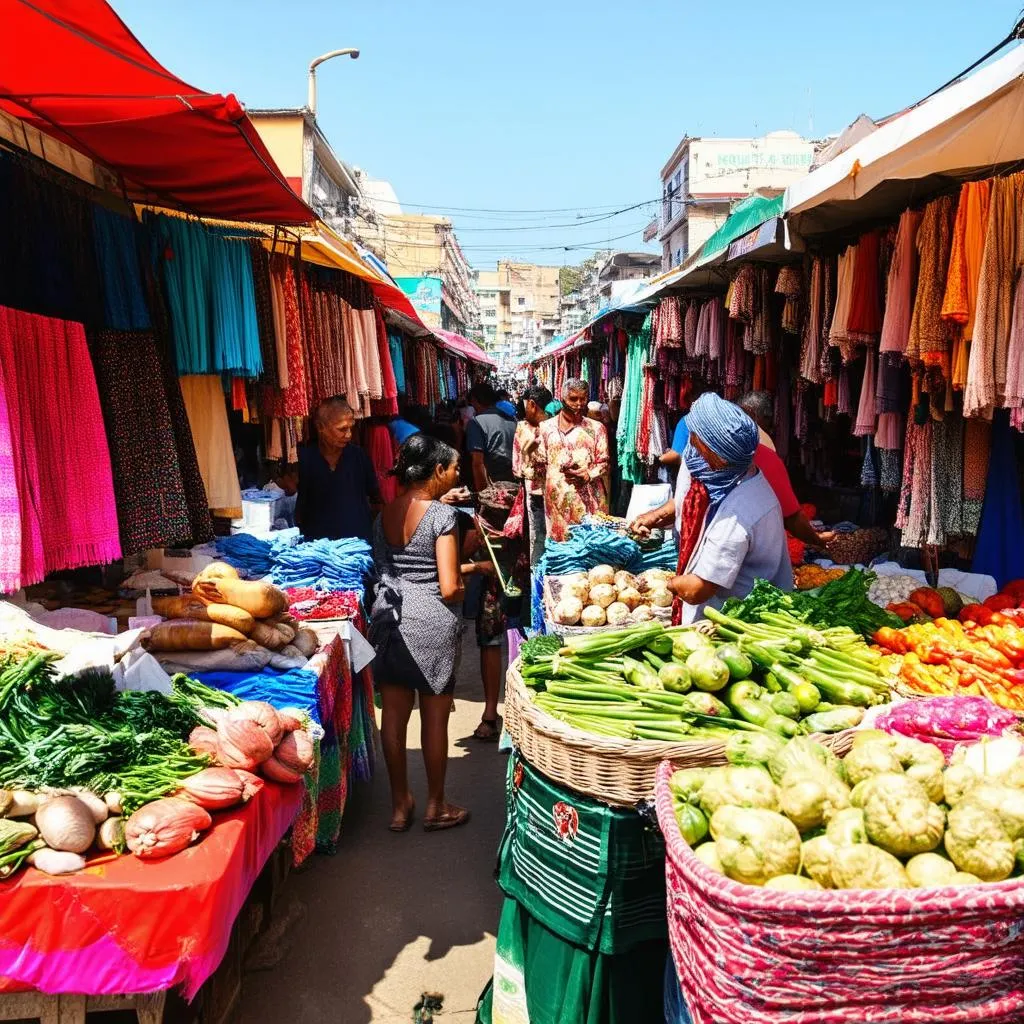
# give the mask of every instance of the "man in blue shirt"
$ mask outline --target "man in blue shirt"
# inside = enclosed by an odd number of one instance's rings
[[[396,444],[401,445],[410,437],[421,432],[419,427],[405,419],[397,418],[390,421],[388,425]]]
[[[685,415],[679,421],[674,432],[670,448],[664,452],[660,459],[660,464],[671,469],[676,469],[681,465],[682,457],[689,440],[689,432],[686,422]]]
[[[372,541],[373,507],[380,504],[378,479],[369,457],[361,447],[351,443],[355,421],[352,409],[343,398],[326,399],[317,409],[314,420],[317,430],[317,443],[300,447],[296,522],[307,540],[324,538],[334,540],[351,537]]]

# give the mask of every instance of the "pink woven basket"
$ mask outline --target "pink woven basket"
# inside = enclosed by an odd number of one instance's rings
[[[671,950],[684,995],[695,1024],[994,1024],[1021,1024],[1024,1014],[1024,880],[922,890],[773,891],[737,883],[705,866],[682,838],[674,814],[668,782],[674,768],[667,760],[659,766],[656,784],[657,815],[666,843],[667,907]]]

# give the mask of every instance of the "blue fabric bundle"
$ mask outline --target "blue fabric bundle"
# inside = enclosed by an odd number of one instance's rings
[[[675,572],[677,568],[679,553],[678,546],[673,536],[669,535],[664,544],[654,550],[642,550],[642,570],[663,569]]]
[[[236,672],[232,671],[194,672],[195,677],[204,684],[232,694],[242,700],[265,701],[279,709],[296,708],[307,712],[314,722],[320,723],[317,673],[305,668],[280,671],[268,668],[257,672]]]
[[[545,574],[559,576],[588,570],[599,565],[610,565],[634,573],[642,571],[644,564],[640,548],[633,540],[602,524],[587,522],[571,526],[569,539],[563,542],[547,541],[545,557],[546,567]]]
[[[218,538],[216,542],[217,551],[225,561],[244,572],[246,576],[253,578],[262,578],[270,575],[274,565],[274,551],[278,546],[289,545],[301,540],[298,529],[292,529],[276,532],[273,542],[244,533]]]

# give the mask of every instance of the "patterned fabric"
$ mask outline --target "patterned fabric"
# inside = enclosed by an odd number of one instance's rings
[[[887,280],[886,299],[880,346],[881,352],[902,354],[906,351],[914,305],[917,279],[917,235],[924,215],[922,211],[907,209],[901,216]]]
[[[570,526],[581,522],[586,515],[601,512],[608,512],[608,500],[604,479],[610,468],[608,438],[604,425],[588,418],[563,433],[560,414],[540,424],[536,463],[545,466],[545,510],[547,535],[550,540],[563,541],[567,539]],[[563,472],[572,465],[590,473],[590,483],[581,484],[567,480]]]
[[[820,366],[822,347],[822,330],[824,295],[824,264],[821,258],[815,257],[811,265],[808,308],[801,348],[799,373],[802,378],[813,383],[817,383],[821,381]]]
[[[919,269],[917,287],[906,353],[908,360],[941,366],[945,379],[951,379],[951,355],[953,332],[950,323],[941,316],[956,207],[956,198],[943,195],[927,205],[916,239],[919,258]]]
[[[964,533],[969,536],[976,536],[980,525],[985,496],[988,473],[992,426],[990,422],[977,418],[965,419],[963,462],[963,496],[964,500],[963,517]]]
[[[306,358],[304,346],[296,280],[292,261],[280,254],[271,256],[271,273],[272,297],[277,335],[280,336],[280,327],[284,327],[285,359],[278,361],[280,383],[283,390],[279,402],[275,402],[275,414],[281,416],[307,416],[311,413],[310,396],[307,384]]]
[[[848,323],[852,297],[854,276],[856,267],[857,245],[848,246],[839,256],[837,280],[837,294],[828,336],[828,347],[839,347],[844,364],[853,357],[853,345],[849,336]]]
[[[543,466],[538,470],[536,458],[539,435],[538,428],[523,420],[517,424],[513,442],[512,461],[512,472],[513,476],[524,481],[530,494],[543,495]]]
[[[940,547],[964,533],[963,514],[963,448],[964,424],[961,416],[949,413],[933,426],[932,462],[931,469],[928,544]]]
[[[802,293],[802,279],[801,268],[797,265],[787,265],[780,269],[774,290],[778,294],[784,295],[786,299],[782,315],[782,328],[786,333],[796,335],[800,332],[800,300]]]
[[[106,564],[121,557],[110,457],[96,384],[83,325],[0,307],[0,387],[5,395],[21,522],[21,554],[20,577],[11,589],[41,581],[45,575],[63,569]]]
[[[112,331],[100,331],[90,335],[90,347],[110,451],[122,550],[126,554],[188,542],[191,538],[191,520],[159,355],[152,333]]]
[[[1001,399],[1005,388],[1007,357],[1016,276],[1024,262],[1024,231],[1020,226],[1021,210],[1024,205],[1024,171],[1007,177],[995,179],[992,186],[988,224],[978,289],[974,334],[970,352],[967,381],[964,390],[964,414],[968,416],[981,415],[989,418]]]
[[[150,329],[151,321],[141,275],[140,255],[136,242],[136,222],[131,218],[95,204],[92,209],[96,260],[102,281],[105,327],[128,331]]]
[[[0,594],[19,590],[21,574],[21,520],[16,463],[13,445],[12,428],[3,380],[0,376]]]
[[[270,256],[262,241],[254,240],[249,243],[253,277],[255,309],[263,369],[262,380],[263,384],[270,387],[277,387],[279,381],[277,365],[277,342],[270,270]]]
[[[920,425],[911,420],[908,425],[904,456],[902,486],[895,526],[903,531],[902,542],[904,547],[915,548],[924,545],[928,532],[928,510],[931,496],[932,438],[932,421]]]

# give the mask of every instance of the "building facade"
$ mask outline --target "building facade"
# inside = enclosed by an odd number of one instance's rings
[[[815,144],[791,131],[776,131],[759,138],[732,139],[684,136],[661,171],[662,203],[660,215],[644,232],[644,241],[659,240],[662,249],[661,270],[666,271],[680,265],[707,240],[728,216],[733,203],[759,189],[783,189],[809,172],[814,157]]]
[[[474,289],[479,303],[481,330],[485,347],[503,367],[513,366],[525,356],[549,343],[561,330],[559,268],[512,261],[499,261],[495,270],[481,270],[474,273]]]
[[[597,274],[598,303],[600,308],[610,306],[624,294],[635,287],[632,282],[641,281],[656,275],[660,270],[662,258],[659,254],[640,252],[618,252],[609,255],[601,265]]]
[[[429,324],[466,336],[474,334],[480,319],[478,302],[471,282],[472,272],[455,235],[451,222],[448,218],[425,214],[387,214],[378,217],[380,231],[378,245],[390,273],[410,295],[418,294],[425,298],[436,290],[431,282],[440,281],[438,322]]]

